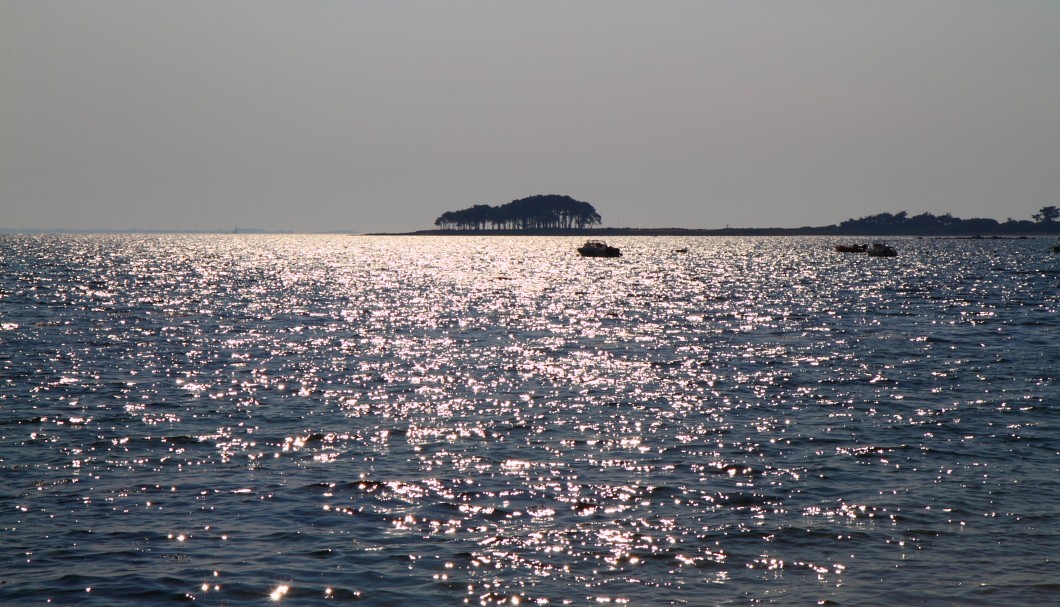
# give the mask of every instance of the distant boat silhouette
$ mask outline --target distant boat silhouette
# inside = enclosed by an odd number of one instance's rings
[[[870,256],[879,257],[892,257],[897,256],[897,252],[894,248],[882,243],[873,243],[866,253]]]
[[[856,244],[848,245],[836,244],[835,247],[835,251],[840,252],[864,252],[868,249],[868,245],[864,244]]]
[[[604,241],[596,240],[590,240],[576,250],[584,257],[617,257],[621,256],[621,250],[615,247],[607,245]]]

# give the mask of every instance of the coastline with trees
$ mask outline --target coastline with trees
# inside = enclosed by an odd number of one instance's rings
[[[957,237],[1055,235],[1060,234],[1060,207],[1046,206],[1026,220],[1007,219],[1003,222],[988,218],[961,219],[950,214],[936,215],[926,212],[911,216],[907,211],[879,213],[826,226],[808,226],[796,228],[727,228],[713,229],[679,228],[622,228],[600,227],[602,217],[591,204],[563,195],[552,194],[531,196],[496,206],[478,204],[464,209],[444,212],[433,222],[438,229],[417,231],[406,234],[430,235],[464,234],[527,235],[587,235],[608,236],[631,235],[821,235],[854,236],[953,236]]]
[[[882,213],[855,219],[849,219],[837,225],[827,227],[839,234],[864,235],[960,235],[964,236],[981,235],[1008,235],[1053,234],[1060,233],[1060,209],[1054,206],[1046,206],[1032,216],[1033,220],[1017,220],[1010,218],[1003,222],[988,218],[963,219],[955,217],[948,213],[941,215],[927,213],[911,216],[905,211],[893,214],[889,213]]]

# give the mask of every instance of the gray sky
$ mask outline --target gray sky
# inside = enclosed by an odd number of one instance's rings
[[[264,229],[394,231],[430,228],[438,214],[476,204],[500,204],[532,194],[566,194],[595,205],[609,227],[820,226],[883,211],[1026,219],[1043,206],[1060,204],[1060,1],[854,1],[440,0],[371,2],[327,0],[132,1],[0,0],[0,228]]]

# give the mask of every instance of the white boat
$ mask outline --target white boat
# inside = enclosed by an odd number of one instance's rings
[[[618,248],[608,245],[604,242],[599,240],[590,240],[576,250],[584,257],[617,257],[621,256],[621,252]]]

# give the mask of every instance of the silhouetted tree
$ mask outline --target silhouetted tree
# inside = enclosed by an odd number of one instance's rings
[[[1040,223],[1050,223],[1060,218],[1060,209],[1055,206],[1047,206],[1040,209],[1040,211],[1032,216],[1034,220]]]

